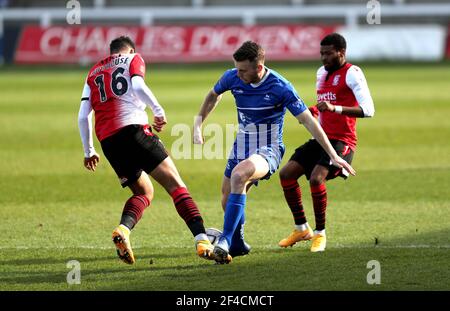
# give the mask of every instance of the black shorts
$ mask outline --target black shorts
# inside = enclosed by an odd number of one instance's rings
[[[128,125],[113,135],[101,141],[101,146],[104,154],[119,178],[122,187],[125,187],[136,181],[140,176],[143,170],[148,173],[154,170],[164,159],[169,156],[164,146],[158,137],[152,133],[151,128],[147,125]]]
[[[306,178],[309,180],[313,170],[316,165],[320,165],[329,169],[329,172],[326,178],[328,180],[333,179],[339,176],[345,178],[349,177],[347,172],[347,174],[335,166],[331,165],[329,156],[322,147],[315,139],[312,139],[307,142],[295,150],[294,154],[292,155],[290,159],[299,163],[304,169]],[[331,140],[329,141],[339,156],[345,160],[350,164],[352,161],[354,152],[344,142],[337,140]]]

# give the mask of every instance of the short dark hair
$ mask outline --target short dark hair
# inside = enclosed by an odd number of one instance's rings
[[[264,61],[265,57],[265,52],[263,48],[258,44],[256,42],[250,41],[246,41],[237,49],[233,55],[234,60],[239,62],[242,61],[248,60],[251,62]]]
[[[110,46],[110,54],[118,53],[119,52],[123,49],[127,47],[131,47],[131,48],[135,49],[135,44],[131,38],[127,36],[121,36],[111,41]]]
[[[339,50],[346,49],[346,41],[344,37],[338,33],[331,33],[324,37],[320,43],[321,46],[332,45],[337,51]]]

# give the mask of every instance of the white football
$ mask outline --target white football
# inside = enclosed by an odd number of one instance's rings
[[[223,232],[218,229],[214,228],[207,228],[206,230],[206,234],[208,238],[211,243],[211,244],[216,245],[222,233]]]

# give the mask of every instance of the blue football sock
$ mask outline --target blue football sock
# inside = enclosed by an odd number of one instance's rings
[[[244,213],[245,204],[246,200],[246,194],[239,194],[231,193],[228,198],[225,213],[224,220],[224,224],[222,236],[226,239],[229,247],[231,244],[232,237]]]
[[[241,217],[239,221],[232,237],[231,244],[234,247],[240,247],[244,245],[244,234],[245,214],[245,210],[244,210]]]

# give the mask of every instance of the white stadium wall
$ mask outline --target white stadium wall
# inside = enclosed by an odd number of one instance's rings
[[[351,60],[400,60],[423,61],[439,61],[444,58],[446,45],[447,28],[436,25],[416,25],[386,26],[378,25],[353,28],[344,28],[336,29],[347,39],[347,57]]]

